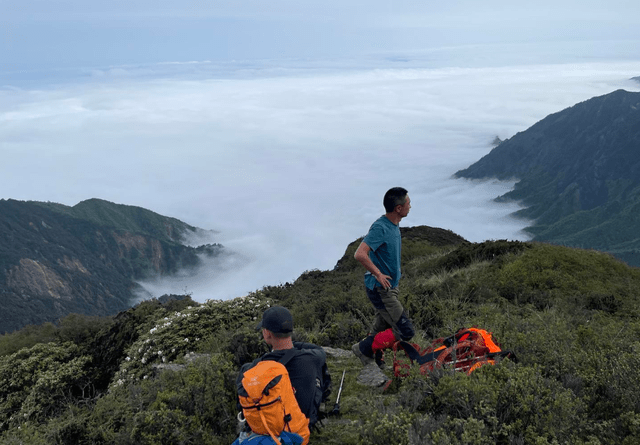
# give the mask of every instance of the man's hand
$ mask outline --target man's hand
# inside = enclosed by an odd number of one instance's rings
[[[383,287],[384,289],[388,289],[391,287],[390,284],[391,277],[382,273],[372,262],[369,257],[370,247],[366,243],[362,242],[359,246],[354,255],[354,258],[358,261],[364,266],[366,270],[370,272]]]
[[[380,273],[377,275],[373,275],[376,279],[382,286],[385,290],[391,288],[390,283],[391,277],[387,275],[382,275],[384,274]]]

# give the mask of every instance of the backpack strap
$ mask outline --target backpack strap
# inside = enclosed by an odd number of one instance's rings
[[[291,348],[293,349],[287,349],[281,358],[277,361],[286,367],[287,363],[296,355],[297,351],[295,348]]]
[[[511,359],[514,363],[518,363],[518,359],[513,351],[508,350],[506,351],[502,351],[498,352],[490,353],[487,354],[487,358],[494,359],[498,357],[501,358],[507,358]]]
[[[326,398],[328,398],[328,392],[330,392],[330,384],[331,380],[326,363],[323,364],[323,368],[316,373],[316,391],[327,391]],[[313,411],[311,417],[309,425],[310,430],[314,428],[319,431],[318,423],[322,424],[322,417],[327,417],[326,413],[322,413],[319,406],[316,406],[317,412],[315,416],[313,416]],[[286,367],[287,363],[294,357],[296,356],[299,350],[295,348],[285,350],[284,355],[277,361]],[[328,388],[323,388],[323,382],[328,376]],[[320,402],[323,402],[322,397]],[[321,376],[322,380],[319,380]]]
[[[419,359],[420,355],[419,351],[411,343],[404,341],[399,341],[394,344],[393,350],[396,351],[400,349],[404,350],[407,356],[412,361],[416,361]]]
[[[435,359],[440,352],[441,351],[426,353],[428,354],[421,355],[419,351],[411,343],[404,341],[398,341],[394,347],[403,349],[411,361],[416,362],[421,365],[425,363],[429,362]]]

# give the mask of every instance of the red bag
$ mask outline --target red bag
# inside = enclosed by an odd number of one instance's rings
[[[446,367],[469,374],[485,364],[495,364],[497,359],[508,357],[515,361],[515,354],[510,351],[502,351],[498,345],[493,341],[492,334],[488,331],[476,328],[462,328],[453,336],[434,340],[431,346],[422,350],[419,345],[402,341],[396,342],[393,347],[394,355],[394,375],[400,377],[408,375],[408,370],[413,362],[420,364],[420,373],[425,374],[438,368]],[[398,352],[404,350],[404,355]]]

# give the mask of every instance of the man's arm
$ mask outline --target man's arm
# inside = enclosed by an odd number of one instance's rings
[[[391,277],[387,275],[383,275],[381,272],[371,260],[369,257],[370,248],[363,240],[354,254],[354,258],[364,266],[366,270],[370,272],[383,287],[385,289],[390,289],[390,281]]]

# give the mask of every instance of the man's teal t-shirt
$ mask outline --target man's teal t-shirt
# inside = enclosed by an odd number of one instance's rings
[[[392,288],[397,288],[401,274],[400,268],[401,252],[401,237],[399,226],[393,223],[384,215],[373,223],[363,241],[370,248],[369,257],[382,273],[391,277],[390,283]],[[367,288],[372,289],[377,286],[382,287],[376,279],[369,271],[365,275],[365,284]]]

